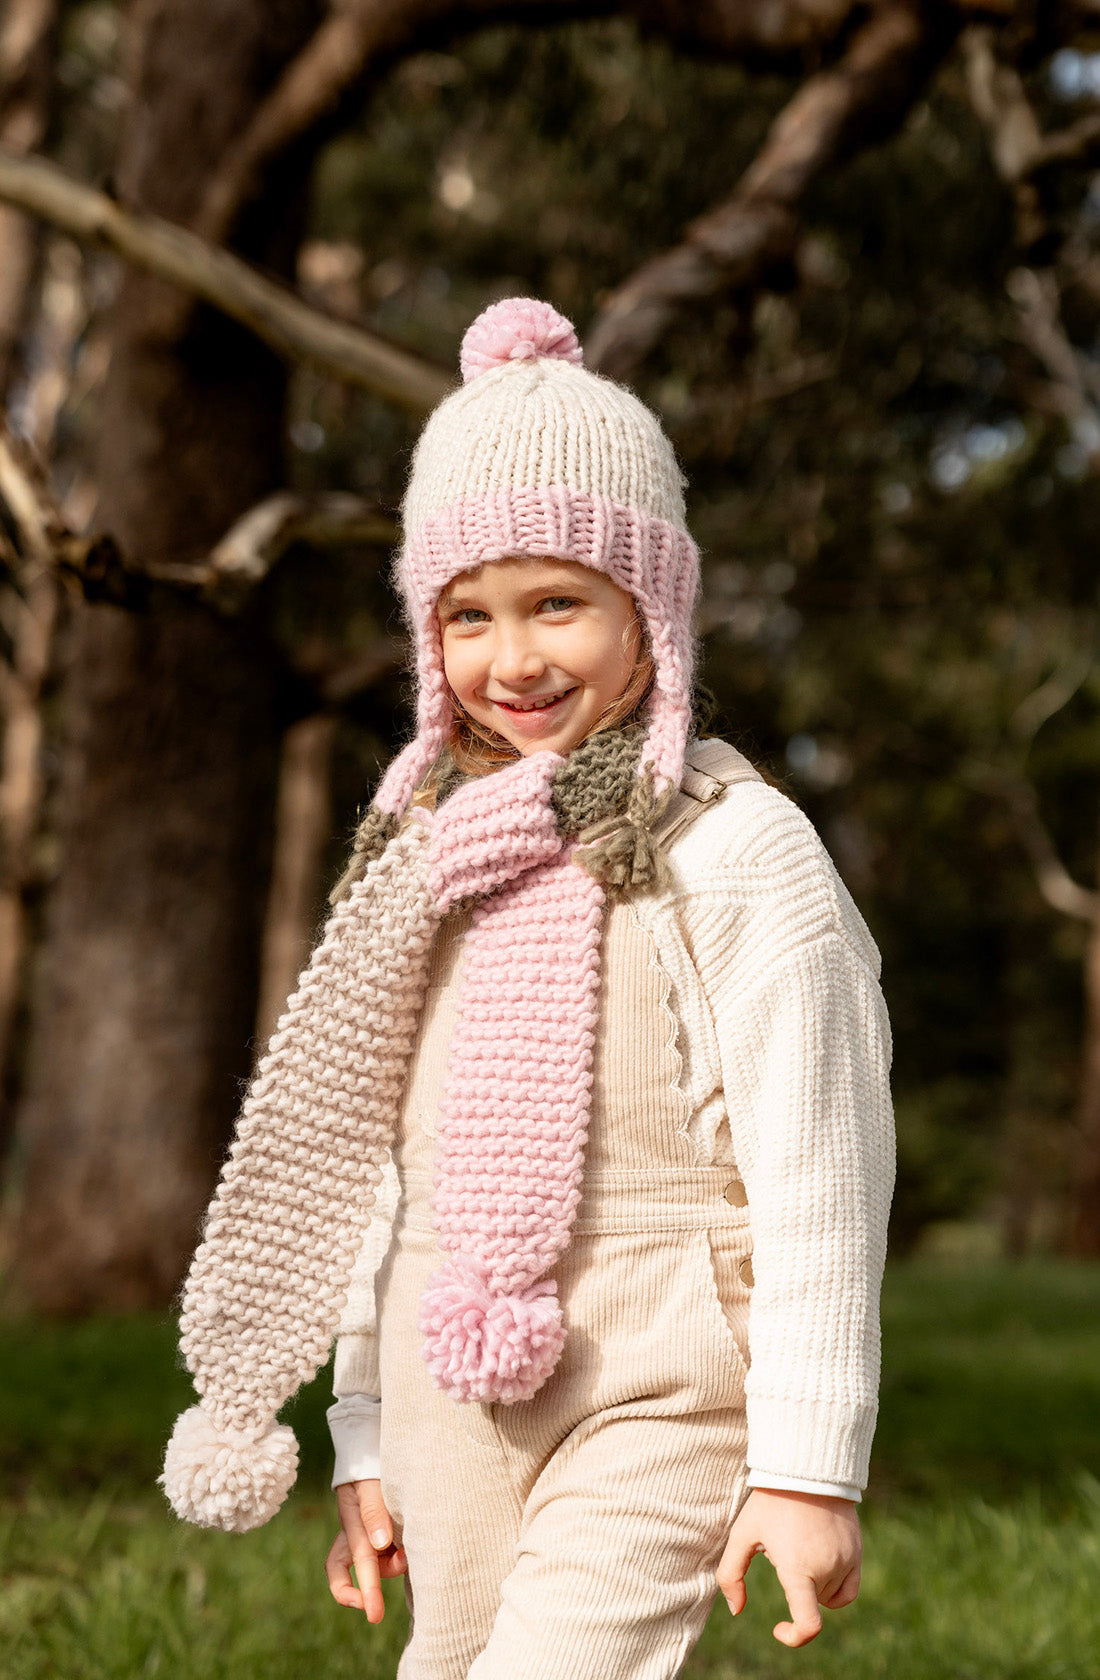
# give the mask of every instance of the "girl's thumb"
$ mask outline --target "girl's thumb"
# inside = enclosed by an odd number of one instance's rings
[[[360,1514],[365,1529],[372,1545],[377,1550],[386,1549],[392,1542],[392,1526],[389,1515],[381,1495],[380,1483],[375,1480],[360,1484],[358,1490]]]

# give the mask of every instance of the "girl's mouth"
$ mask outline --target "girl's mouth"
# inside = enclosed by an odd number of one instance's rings
[[[509,701],[493,700],[492,704],[506,715],[511,725],[525,732],[536,732],[554,717],[564,704],[578,689],[575,685],[565,690],[547,696],[533,696],[521,701]]]

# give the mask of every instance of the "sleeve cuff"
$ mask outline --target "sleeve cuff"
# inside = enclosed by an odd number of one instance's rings
[[[332,1484],[334,1488],[346,1482],[380,1478],[380,1455],[381,1399],[361,1394],[353,1394],[338,1399],[326,1412],[334,1448],[335,1460]]]
[[[846,1484],[819,1481],[764,1471],[750,1470],[747,1479],[747,1486],[784,1491],[798,1491],[846,1499],[859,1504],[863,1498],[859,1488]]]
[[[853,1403],[789,1398],[774,1394],[755,1394],[751,1369],[747,1391],[748,1462],[755,1467],[783,1464],[788,1468],[776,1474],[792,1474],[812,1480],[862,1488],[867,1485],[870,1451],[876,1420],[877,1405],[872,1401]]]

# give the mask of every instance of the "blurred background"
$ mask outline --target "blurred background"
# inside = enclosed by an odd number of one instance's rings
[[[403,1627],[398,1589],[381,1633],[326,1601],[321,1563],[331,1537],[321,1379],[295,1406],[306,1458],[301,1488],[271,1528],[241,1539],[182,1531],[152,1486],[170,1419],[189,1391],[175,1360],[172,1307],[251,1067],[305,958],[373,780],[409,725],[401,626],[387,577],[410,450],[426,412],[455,379],[461,332],[486,303],[521,292],[547,298],[575,321],[589,364],[628,382],[661,413],[688,475],[690,520],[703,554],[702,665],[721,731],[770,772],[814,820],[880,944],[894,1033],[899,1162],[886,1293],[883,1409],[865,1518],[871,1542],[862,1599],[795,1660],[774,1645],[764,1565],[737,1631],[718,1613],[687,1675],[913,1676],[1100,1676],[1100,662],[1100,0],[95,0],[7,0],[0,18],[0,1422],[0,1628],[11,1676],[297,1676],[321,1660],[330,1679],[392,1675]]]

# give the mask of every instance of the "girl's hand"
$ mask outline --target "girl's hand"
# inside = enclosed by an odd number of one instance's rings
[[[854,1602],[859,1589],[862,1541],[855,1503],[842,1498],[760,1488],[752,1490],[734,1523],[717,1572],[717,1580],[733,1614],[737,1616],[746,1604],[745,1574],[754,1555],[762,1551],[774,1566],[788,1603],[792,1620],[776,1624],[773,1630],[776,1639],[793,1648],[809,1643],[821,1631],[822,1621],[819,1605],[835,1609]]]
[[[380,1481],[373,1479],[341,1484],[336,1489],[338,1509],[342,1527],[328,1554],[325,1567],[331,1594],[340,1605],[364,1610],[371,1624],[380,1622],[385,1614],[380,1580],[406,1573],[407,1561],[403,1548],[394,1545],[392,1522],[382,1498]],[[353,1583],[351,1572],[353,1564],[358,1586]]]

